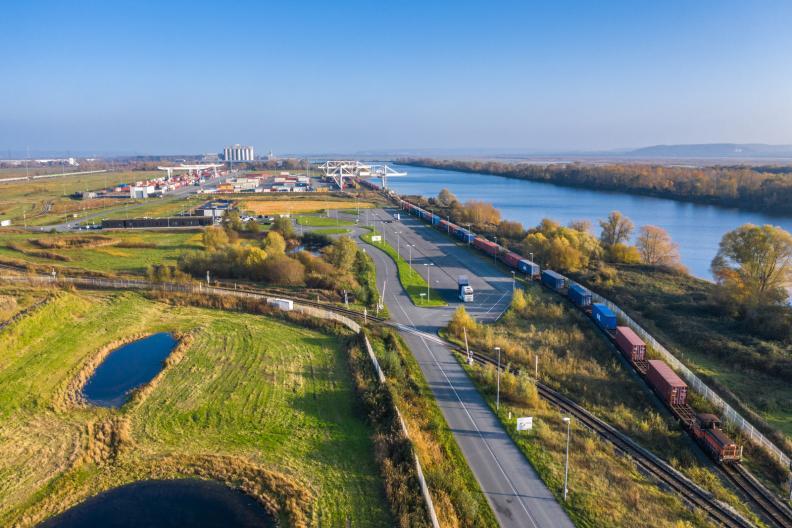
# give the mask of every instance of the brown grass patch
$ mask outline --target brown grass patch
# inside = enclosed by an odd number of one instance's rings
[[[249,210],[257,214],[265,215],[293,213],[294,214],[299,213],[316,212],[329,209],[347,209],[356,207],[365,208],[371,208],[375,206],[368,202],[357,202],[333,200],[259,200],[253,201],[251,200],[240,203],[240,208],[244,210]]]
[[[86,248],[95,247],[112,244],[116,242],[114,238],[102,235],[95,235],[91,236],[63,236],[33,239],[27,241],[44,249],[65,249]]]

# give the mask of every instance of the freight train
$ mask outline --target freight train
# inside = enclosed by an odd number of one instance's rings
[[[396,198],[400,208],[421,219],[434,227],[500,261],[507,266],[524,274],[532,280],[537,280],[545,287],[568,298],[573,304],[587,314],[658,396],[691,435],[713,459],[720,463],[740,461],[742,457],[742,447],[733,442],[720,428],[720,418],[711,414],[696,414],[687,402],[687,385],[663,360],[646,360],[646,344],[631,328],[619,325],[617,316],[607,305],[593,302],[592,292],[579,284],[573,283],[566,277],[552,270],[541,270],[539,265],[504,247],[486,239],[406,200]]]

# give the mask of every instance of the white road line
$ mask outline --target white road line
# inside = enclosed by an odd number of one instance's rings
[[[470,413],[467,407],[462,400],[453,384],[448,377],[445,371],[437,359],[434,353],[428,345],[423,337],[419,335],[419,338],[434,361],[436,366],[445,379],[448,385],[454,393],[460,405],[478,434],[483,444],[487,449],[504,478],[509,485],[512,491],[534,527],[539,528],[533,517],[525,505],[522,498],[504,469]],[[392,297],[412,327],[417,330],[412,320],[404,309],[395,293],[391,293]]]

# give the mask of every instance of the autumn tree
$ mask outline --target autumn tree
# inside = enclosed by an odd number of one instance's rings
[[[760,226],[746,224],[725,234],[720,243],[719,250],[711,265],[714,276],[728,296],[748,309],[762,305],[781,304],[788,298],[787,288],[792,286],[792,234],[779,227],[768,225]]]
[[[254,219],[249,219],[245,224],[245,230],[250,233],[255,235],[259,233],[261,229],[261,228],[258,222]]]
[[[217,226],[211,226],[204,229],[202,236],[203,245],[207,248],[214,249],[218,248],[229,243],[229,238],[225,230]]]
[[[681,265],[679,256],[678,245],[673,242],[667,231],[662,228],[651,225],[646,225],[641,227],[636,243],[641,259],[642,263],[653,266],[679,267]]]
[[[327,261],[333,265],[338,269],[346,272],[351,271],[357,254],[357,247],[354,241],[349,236],[342,236],[334,240],[332,244],[324,249],[324,251]]]
[[[295,234],[291,219],[287,217],[278,217],[274,219],[270,229],[271,232],[277,232],[282,235],[284,239],[290,239],[295,237]]]
[[[463,337],[465,331],[470,332],[474,331],[477,327],[477,323],[473,317],[469,315],[464,306],[459,306],[455,311],[448,325],[448,329],[449,333],[457,337]]]
[[[458,201],[457,197],[449,190],[447,188],[443,188],[439,193],[437,197],[437,202],[440,206],[447,207],[451,206]]]
[[[523,254],[533,253],[536,255],[535,260],[544,266],[560,270],[574,271],[587,268],[592,259],[598,258],[601,254],[600,244],[592,234],[565,227],[550,219],[545,219],[535,228],[530,230],[522,242]]]
[[[223,218],[223,225],[227,231],[234,231],[238,233],[242,231],[244,227],[243,222],[242,222],[238,211],[234,210],[231,210],[226,212],[225,216]]]
[[[268,254],[273,255],[285,253],[286,243],[283,236],[278,231],[269,231],[266,236],[263,245]]]
[[[262,269],[263,279],[268,282],[281,285],[299,285],[304,283],[305,275],[305,269],[302,263],[297,260],[281,254],[268,257],[263,264]]]
[[[568,223],[568,227],[577,231],[587,233],[591,232],[592,225],[591,221],[584,219],[577,220],[573,220]]]
[[[463,219],[469,222],[481,225],[485,224],[498,225],[501,219],[499,211],[490,203],[477,200],[468,200],[463,207]]]
[[[633,231],[634,226],[631,220],[623,215],[618,211],[612,211],[609,215],[607,219],[599,222],[602,230],[600,236],[600,240],[604,248],[609,248],[614,245],[626,243],[629,239]]]
[[[498,225],[496,232],[498,237],[507,239],[518,240],[522,238],[524,234],[524,230],[523,225],[519,222],[506,220],[502,220]]]

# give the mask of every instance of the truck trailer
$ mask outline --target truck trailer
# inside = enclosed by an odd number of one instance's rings
[[[470,285],[467,276],[461,274],[458,278],[458,296],[460,301],[467,302],[474,302],[474,293],[473,289]]]

